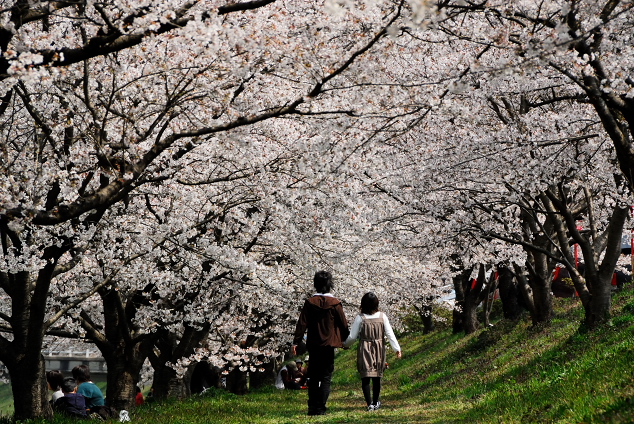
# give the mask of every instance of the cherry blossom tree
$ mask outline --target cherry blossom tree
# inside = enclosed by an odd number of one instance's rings
[[[468,258],[466,266],[510,260],[520,266],[527,263],[534,288],[530,302],[535,323],[549,320],[551,313],[550,285],[555,262],[571,263],[565,257],[571,242],[565,233],[595,245],[586,253],[601,263],[602,283],[588,283],[596,289],[596,307],[602,311],[587,315],[587,323],[601,321],[608,310],[605,279],[612,271],[624,214],[624,204],[630,203],[615,162],[625,176],[627,149],[621,141],[629,137],[626,123],[631,86],[627,81],[630,54],[620,61],[612,60],[616,52],[630,52],[629,33],[625,30],[631,22],[631,5],[612,1],[600,5],[595,2],[477,2],[458,1],[439,3],[436,11],[422,10],[418,20],[425,26],[403,28],[398,41],[405,46],[408,39],[436,41],[433,69],[422,63],[410,86],[427,86],[426,91],[410,90],[412,104],[422,104],[417,111],[399,121],[409,132],[387,145],[393,169],[378,176],[383,190],[404,210],[391,216],[415,238],[425,226],[415,221],[421,217],[446,223],[447,227],[435,234],[466,234],[483,248],[464,253]],[[577,233],[575,219],[581,217],[594,221],[591,232]],[[610,81],[620,89],[605,88],[602,94],[590,88],[596,79]],[[589,203],[592,198],[603,199],[600,213]],[[551,202],[557,196],[559,205],[548,210],[542,201]],[[424,99],[433,97],[438,103],[425,106]],[[580,52],[586,48],[592,50],[593,56]],[[437,60],[441,51],[448,60]],[[601,103],[613,105],[609,112]],[[593,303],[584,296],[584,306]],[[612,234],[609,244],[603,235]],[[501,246],[499,241],[517,246]]]
[[[94,339],[111,362],[113,390],[107,397],[124,406],[147,356],[169,386],[202,359],[243,372],[259,368],[263,356],[278,357],[289,343],[292,312],[310,292],[309,276],[320,268],[332,269],[348,312],[354,314],[364,291],[375,290],[385,305],[398,309],[439,294],[440,282],[454,279],[467,289],[469,332],[477,327],[472,313],[485,281],[481,274],[475,291],[464,285],[474,270],[501,263],[529,268],[534,321],[548,320],[550,274],[556,260],[568,266],[586,308],[588,324],[601,321],[609,310],[605,280],[616,264],[617,243],[632,182],[631,3],[616,1],[487,1],[324,1],[259,0],[230,3],[221,0],[134,2],[28,2],[16,0],[0,10],[0,130],[2,134],[0,229],[3,252],[0,264],[1,316],[0,358],[11,372],[18,420],[48,414],[41,348],[45,334],[65,330]],[[572,240],[580,245],[591,269],[584,277],[574,271],[568,249]],[[584,231],[577,231],[577,218],[582,218]]]
[[[124,244],[134,238],[122,232],[120,238],[103,236],[118,229],[110,227],[114,207],[126,206],[142,187],[177,178],[189,154],[201,148],[221,151],[224,143],[249,143],[252,127],[264,128],[267,121],[287,116],[305,117],[338,114],[353,116],[361,98],[337,102],[339,91],[351,90],[334,81],[356,78],[350,68],[385,37],[391,22],[399,16],[400,3],[386,2],[346,11],[334,4],[330,8],[345,14],[328,14],[323,5],[310,2],[250,2],[235,5],[222,2],[161,2],[145,6],[124,1],[112,3],[41,2],[36,4],[18,1],[1,10],[2,88],[3,167],[2,238],[3,242],[2,287],[10,302],[2,317],[11,336],[0,338],[2,358],[12,377],[18,419],[47,415],[47,407],[41,350],[43,336],[61,319],[101,290],[101,297],[121,283],[117,275],[139,257],[149,255],[157,242],[138,240],[134,246]],[[122,249],[129,253],[123,265],[103,275],[109,260],[120,264]],[[59,298],[59,307],[49,304],[51,291],[71,296]],[[186,241],[186,233],[165,229],[164,233]],[[103,245],[112,238],[116,245]],[[79,270],[96,274],[80,275]],[[247,14],[231,12],[249,10]]]
[[[468,2],[445,3],[447,20],[439,24],[445,31],[463,39],[469,39],[478,45],[487,44],[506,62],[488,60],[487,66],[497,62],[499,71],[516,77],[515,84],[503,83],[487,97],[491,107],[502,123],[513,126],[515,134],[529,140],[536,140],[536,136],[552,134],[536,145],[544,146],[543,153],[531,151],[532,167],[539,170],[541,175],[532,174],[533,182],[517,184],[518,176],[506,179],[514,186],[508,199],[529,194],[518,210],[527,212],[523,217],[528,237],[524,238],[530,259],[529,268],[533,282],[539,282],[532,294],[548,299],[554,262],[562,261],[573,275],[578,274],[569,256],[569,236],[585,248],[584,255],[591,269],[586,273],[589,280],[576,286],[586,309],[586,323],[592,325],[605,319],[609,310],[609,282],[619,253],[621,233],[626,215],[626,205],[631,202],[624,194],[620,174],[631,183],[628,154],[631,147],[630,125],[632,86],[629,75],[631,43],[627,29],[632,21],[632,4],[617,1],[595,2],[574,1],[544,2],[540,5],[520,1],[514,2],[477,4]],[[549,319],[548,301],[537,301],[535,305],[538,321]],[[544,163],[548,157],[556,158],[564,169],[554,174],[536,162]],[[536,108],[553,118],[541,123],[529,117]],[[458,18],[464,22],[466,12],[468,25],[448,25]],[[542,192],[532,191],[539,180]],[[523,75],[531,75],[532,81],[520,80]],[[612,148],[605,148],[605,139],[611,140]],[[548,153],[548,145],[561,147]],[[599,202],[604,204],[599,214],[596,209]],[[580,224],[587,229],[581,232],[577,228]],[[566,155],[566,147],[575,148]],[[615,171],[616,162],[621,173]]]

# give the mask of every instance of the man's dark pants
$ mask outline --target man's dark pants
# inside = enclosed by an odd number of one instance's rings
[[[320,415],[326,412],[326,403],[329,398],[332,375],[334,368],[334,352],[335,348],[330,346],[321,346],[317,347],[309,347],[309,355],[310,359],[309,372],[310,381],[308,387],[308,414],[313,415]]]

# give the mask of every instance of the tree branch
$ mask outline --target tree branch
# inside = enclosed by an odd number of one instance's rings
[[[218,14],[220,15],[227,14],[233,12],[251,10],[262,7],[275,2],[277,0],[254,0],[245,2],[237,3],[230,3],[224,6],[218,7]]]

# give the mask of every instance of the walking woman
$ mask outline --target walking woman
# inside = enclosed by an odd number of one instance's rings
[[[368,411],[379,410],[381,403],[379,399],[381,387],[381,378],[386,367],[386,350],[383,338],[387,338],[397,357],[402,358],[401,349],[386,315],[378,310],[379,301],[375,293],[369,292],[362,297],[360,306],[361,312],[355,319],[349,336],[344,343],[345,348],[351,346],[358,337],[359,341],[357,359],[357,367],[362,379],[362,388]],[[370,381],[372,381],[372,396],[370,396]]]

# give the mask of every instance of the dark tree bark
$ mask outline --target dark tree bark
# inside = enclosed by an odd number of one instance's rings
[[[461,333],[464,329],[463,325],[464,319],[465,287],[470,279],[471,269],[463,271],[452,278],[453,282],[455,294],[455,306],[453,312],[452,329],[454,334]]]
[[[0,336],[0,362],[4,363],[10,375],[14,401],[15,420],[24,420],[35,417],[49,417],[52,413],[48,400],[48,392],[44,372],[44,361],[41,354],[43,339],[47,325],[45,320],[48,292],[59,258],[70,249],[72,243],[63,239],[61,246],[53,246],[45,248],[42,257],[47,264],[35,274],[25,271],[14,273],[0,271],[0,287],[11,299],[11,316],[1,316],[9,327],[3,326],[3,330],[12,332],[12,340]],[[3,256],[8,256],[9,245],[14,249],[17,256],[24,248],[19,236],[9,228],[6,217],[0,215],[0,236]]]
[[[484,322],[485,326],[490,326],[490,314],[492,309],[493,301],[492,297],[494,297],[495,292],[498,286],[498,279],[493,271],[491,274],[485,290],[484,290],[482,295],[484,299],[483,311],[484,313]]]
[[[186,325],[182,335],[177,335],[165,329],[157,331],[156,347],[158,352],[154,351],[150,352],[148,357],[154,369],[154,377],[153,381],[154,395],[157,400],[172,398],[177,398],[181,399],[191,395],[191,379],[196,365],[190,366],[183,377],[179,378],[176,372],[172,367],[165,365],[167,362],[175,364],[179,359],[190,356],[208,335],[211,327],[211,323],[207,323],[197,329],[191,326]]]
[[[414,306],[423,325],[423,334],[428,334],[435,330],[435,326],[433,318],[432,309],[432,304],[435,298],[429,295],[422,300],[421,306],[414,305]]]
[[[528,282],[524,268],[514,263],[515,275],[517,282],[517,286],[522,296],[521,298],[526,308],[530,313],[532,318],[535,314],[535,309],[533,300],[532,291]]]
[[[210,388],[221,388],[221,369],[214,367],[207,361],[202,361],[195,365],[194,369],[191,376],[190,391],[192,394],[201,393]]]
[[[531,290],[532,307],[530,308],[533,325],[549,322],[553,317],[552,295],[551,288],[554,268],[559,257],[560,246],[552,242],[556,238],[555,221],[555,216],[548,214],[542,224],[537,212],[538,206],[531,205],[528,201],[522,204],[523,210],[521,216],[524,242],[523,246],[527,255],[526,268],[528,272],[528,284]],[[545,198],[544,193],[538,197],[543,202]],[[568,249],[569,244],[565,244],[560,250]],[[525,292],[525,287],[519,287]]]
[[[628,208],[616,205],[613,211],[607,228],[601,233],[595,228],[593,216],[593,206],[591,193],[586,189],[590,229],[584,234],[577,228],[573,213],[569,209],[565,200],[565,193],[561,184],[556,192],[553,188],[547,192],[548,200],[543,202],[549,211],[557,211],[559,218],[556,222],[557,235],[560,241],[566,240],[569,233],[582,250],[584,259],[584,275],[574,266],[575,262],[570,251],[564,251],[564,258],[563,262],[567,269],[584,307],[585,315],[584,324],[591,328],[609,319],[611,304],[611,281],[621,250],[621,240],[623,227],[628,215]]]
[[[143,301],[142,291],[137,292],[125,303],[121,296],[121,292],[117,290],[104,288],[98,291],[103,303],[104,328],[102,333],[87,313],[83,310],[80,316],[80,322],[90,340],[97,346],[105,360],[108,371],[106,400],[107,404],[119,410],[133,408],[135,404],[136,388],[139,381],[140,372],[153,344],[155,335],[142,332],[134,323],[138,305]]]
[[[270,361],[263,364],[262,367],[264,371],[249,372],[249,388],[254,389],[272,385],[275,383],[276,375],[275,365],[274,361]]]
[[[158,400],[164,400],[169,398],[182,399],[189,397],[191,394],[191,373],[187,372],[181,377],[179,377],[173,368],[165,365],[154,367],[153,382],[154,397]]]
[[[542,269],[532,273],[529,278],[529,283],[531,286],[534,305],[535,309],[533,317],[533,324],[549,322],[553,316],[552,298],[553,299],[551,290],[552,274],[554,267],[550,267]]]
[[[463,320],[463,327],[465,334],[470,334],[478,330],[479,324],[477,317],[477,307],[481,302],[483,300],[481,296],[482,290],[484,286],[486,278],[485,271],[486,273],[485,266],[482,264],[479,269],[478,277],[476,281],[475,285],[468,283],[465,292],[465,296]]]
[[[38,351],[22,357],[17,357],[13,360],[3,361],[9,372],[14,400],[19,399],[20,401],[14,401],[14,419],[19,420],[35,415],[42,417],[52,417],[53,412],[49,402],[49,396],[45,374],[45,362],[43,356]],[[30,357],[32,355],[37,355],[37,359]],[[33,367],[34,362],[38,367]]]
[[[504,265],[498,266],[499,284],[499,291],[502,304],[503,314],[505,319],[514,320],[518,319],[522,312],[518,299],[521,294],[517,282],[514,278],[513,271]]]
[[[464,331],[466,335],[472,333],[478,329],[479,325],[477,317],[477,306],[482,300],[480,296],[485,279],[484,266],[481,266],[478,278],[474,287],[472,287],[471,273],[471,269],[464,269],[458,274],[453,277],[454,289],[456,293],[456,306],[453,313],[453,330],[454,334]]]
[[[241,371],[238,367],[234,367],[229,373],[226,378],[226,387],[229,392],[239,395],[245,395],[248,391],[248,386],[247,371]]]

